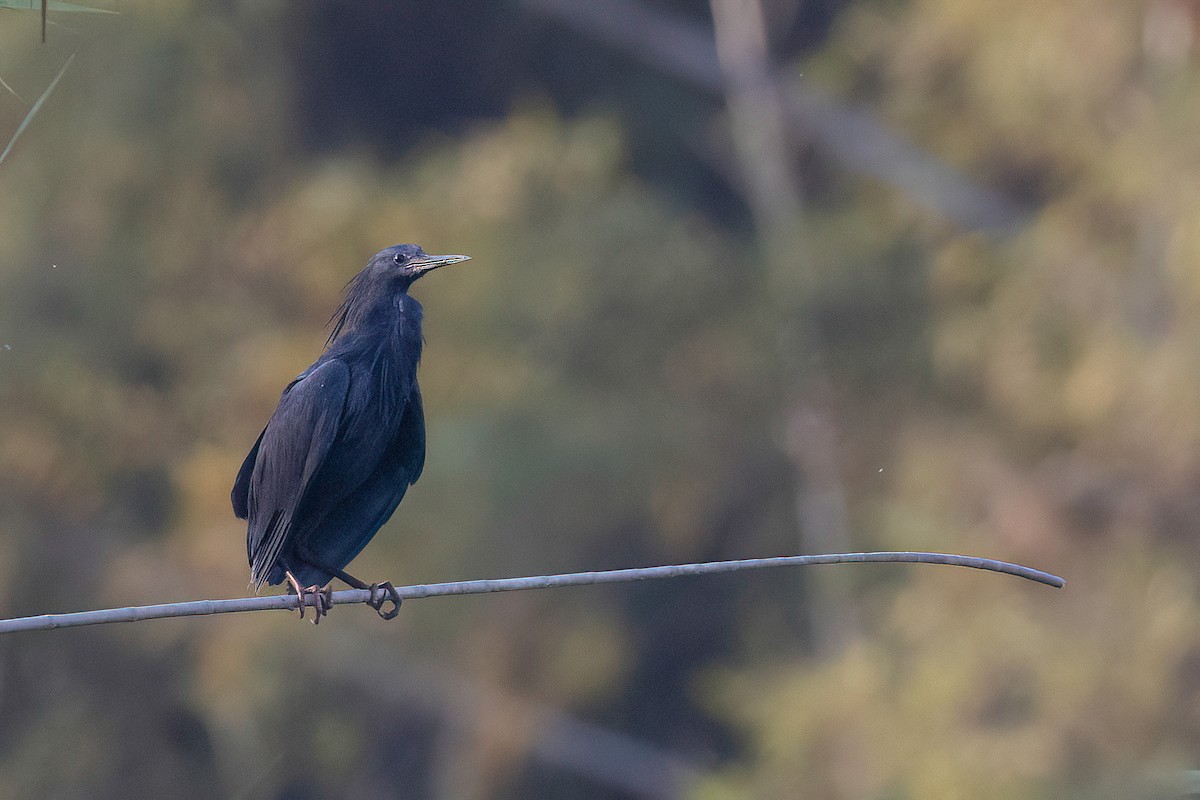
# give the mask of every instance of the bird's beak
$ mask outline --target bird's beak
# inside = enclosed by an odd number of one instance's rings
[[[469,260],[471,256],[463,255],[426,255],[409,262],[408,266],[416,269],[418,273],[422,275],[428,272],[447,265]]]

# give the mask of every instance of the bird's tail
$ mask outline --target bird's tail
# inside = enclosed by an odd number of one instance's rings
[[[273,571],[282,549],[290,523],[281,510],[276,510],[267,526],[263,536],[259,538],[259,545],[251,555],[251,583],[256,594],[261,590]]]

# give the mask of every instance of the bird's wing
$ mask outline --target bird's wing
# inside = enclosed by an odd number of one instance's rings
[[[255,463],[266,429],[265,427],[250,450],[238,472],[231,493],[232,506],[236,517],[240,519],[248,519],[248,504],[251,480]],[[281,401],[293,387],[307,376],[310,371],[307,370],[286,386],[281,394]]]
[[[320,468],[337,437],[349,390],[350,370],[343,361],[329,360],[314,368],[285,391],[278,407],[261,436],[249,485],[247,504],[250,520],[247,536],[247,546],[252,568],[252,578],[257,588],[267,579],[288,537],[294,516],[303,501],[311,480]]]
[[[264,428],[246,457],[239,471],[231,492],[231,500],[236,517],[240,519],[248,519],[248,502],[251,478],[254,466],[266,428]]]
[[[404,478],[409,485],[414,484],[422,474],[426,453],[426,438],[422,399],[419,387],[414,383],[397,438],[398,443],[406,454]]]

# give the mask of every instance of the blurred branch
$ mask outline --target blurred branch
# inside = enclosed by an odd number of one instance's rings
[[[19,101],[23,104],[26,102],[19,94],[0,77],[0,87],[2,87],[12,94]]]
[[[842,102],[799,78],[776,75],[793,135],[804,133],[849,169],[894,186],[920,205],[968,228],[1007,236],[1026,224],[1030,214],[994,190],[975,184],[956,170],[887,130],[867,108]],[[633,0],[524,0],[524,8],[556,19],[584,35],[627,51],[655,68],[717,95],[724,91],[724,80],[712,32],[707,26],[649,8]]]
[[[838,432],[832,416],[815,403],[802,403],[793,409],[785,425],[786,449],[795,467],[795,513],[800,551],[827,551],[851,546],[845,490],[839,473],[837,440]],[[852,589],[847,581],[827,575],[824,580],[814,580],[802,606],[812,632],[814,652],[824,657],[833,654],[839,646],[850,640],[855,628],[854,605],[849,601]]]
[[[487,686],[479,680],[453,671],[444,665],[424,664],[408,659],[400,661],[381,648],[369,654],[363,651],[364,643],[349,640],[349,632],[344,646],[332,645],[328,651],[352,655],[344,661],[326,661],[331,680],[345,681],[350,674],[370,688],[377,701],[389,700],[436,720],[445,727],[446,737],[473,737],[487,728],[485,716],[497,707],[509,710],[504,719],[521,721],[522,754],[534,761],[573,773],[630,796],[667,800],[680,797],[708,775],[702,767],[663,747],[579,718],[553,706]],[[445,770],[456,783],[469,768],[458,753],[448,754]],[[435,797],[465,797],[458,786],[434,793]],[[507,726],[504,733],[517,735]]]
[[[764,13],[759,0],[710,0],[717,54],[723,77],[725,98],[729,113],[733,143],[748,191],[747,195],[759,232],[773,255],[778,252],[794,252],[796,233],[801,227],[802,195],[793,177],[793,158],[789,150],[786,113],[771,70]]]
[[[46,100],[53,91],[75,58],[73,53],[51,83],[33,105],[22,121],[4,149],[0,154],[0,164],[2,164],[14,146],[16,142],[38,112]]]
[[[627,582],[775,567],[854,563],[919,563],[949,565],[1005,573],[1058,588],[1066,584],[1062,578],[1042,571],[1008,562],[978,557],[939,553],[901,552],[848,553],[776,557],[502,579],[478,580],[404,586],[396,589],[401,599],[476,594]],[[6,633],[163,618],[265,610],[296,610],[300,599],[295,594],[221,600],[208,600],[35,616],[0,620],[0,634]],[[373,595],[369,590],[351,589],[332,593],[332,605],[367,603]]]
[[[794,175],[793,143],[787,135],[787,111],[771,64],[765,11],[761,0],[710,0],[716,49],[724,80],[732,140],[746,195],[767,260],[770,307],[775,310],[776,345],[787,397],[798,393],[798,387],[813,384],[813,367],[804,368],[817,340],[803,305],[812,279],[810,251],[806,241],[802,190]],[[796,480],[794,496],[799,552],[828,552],[849,548],[843,492],[834,460],[832,423],[815,410],[800,407],[785,424]],[[810,625],[815,652],[828,656],[839,642],[849,640],[853,625],[851,605],[847,601],[851,589],[843,574],[826,573],[813,578],[799,607]]]

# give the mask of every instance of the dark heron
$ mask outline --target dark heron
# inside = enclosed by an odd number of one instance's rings
[[[434,269],[470,258],[462,255],[428,256],[418,245],[402,244],[380,251],[348,285],[322,356],[284,389],[278,406],[243,463],[231,493],[235,515],[248,520],[247,547],[254,590],[286,581],[299,596],[301,618],[309,597],[318,622],[330,607],[330,583],[335,577],[356,588],[371,590],[374,608],[388,620],[398,612],[400,599],[391,583],[367,585],[344,570],[388,519],[423,469],[426,442],[422,402],[416,374],[422,348],[422,307],[407,291],[416,280]]]

